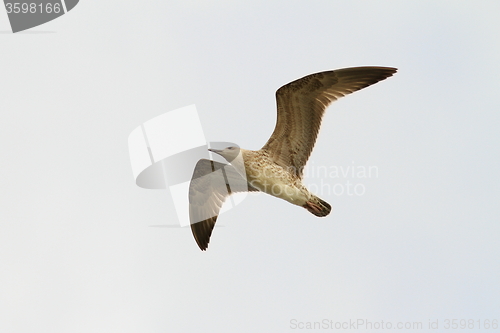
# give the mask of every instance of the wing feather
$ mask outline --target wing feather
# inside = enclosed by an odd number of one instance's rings
[[[245,178],[240,175],[233,166],[206,159],[202,159],[196,164],[190,184],[189,191],[189,213],[192,233],[197,243],[201,250],[206,250],[214,227],[221,208],[224,202],[229,195],[236,192],[251,191],[258,191],[248,184]]]
[[[386,67],[355,67],[317,73],[309,75],[283,86],[276,91],[277,107],[277,122],[273,133],[262,149],[267,151],[270,157],[278,164],[294,172],[298,177],[302,177],[302,171],[313,149],[319,130],[325,109],[334,101],[346,95],[369,86],[393,75],[398,69]]]

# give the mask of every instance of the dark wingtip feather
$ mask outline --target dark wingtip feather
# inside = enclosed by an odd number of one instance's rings
[[[213,217],[206,220],[191,224],[191,229],[196,242],[202,251],[206,251],[208,247],[210,240],[211,235],[216,222],[217,217]]]

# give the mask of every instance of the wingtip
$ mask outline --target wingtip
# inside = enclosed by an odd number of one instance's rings
[[[391,67],[387,67],[385,68],[389,71],[387,72],[390,72],[390,76],[391,76],[396,73],[397,73],[398,69],[399,68]]]
[[[204,252],[208,249],[208,242],[207,244],[203,244],[203,245],[199,243],[198,244],[198,245],[201,251]]]
[[[213,219],[209,219],[195,223],[191,224],[191,229],[195,240],[201,251],[206,251],[208,247],[215,222],[215,219],[211,218]]]
[[[207,241],[201,239],[197,237],[196,236],[195,233],[193,233],[195,236],[194,238],[197,244],[201,251],[205,251],[208,249],[209,241],[209,237]]]
[[[391,75],[395,74],[396,72],[397,74],[398,68],[392,67],[387,67],[387,69],[391,71]]]

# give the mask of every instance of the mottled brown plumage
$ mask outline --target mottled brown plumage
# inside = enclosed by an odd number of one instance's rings
[[[224,201],[231,193],[241,191],[261,191],[303,207],[315,215],[320,217],[328,215],[332,207],[320,198],[309,192],[302,182],[303,169],[313,149],[324,112],[330,103],[346,95],[392,76],[396,72],[396,68],[378,67],[356,67],[323,72],[309,75],[283,86],[276,92],[277,106],[277,121],[275,129],[267,143],[258,151],[253,151],[231,147],[221,150],[211,150],[225,158],[231,164],[227,165],[207,160],[200,160],[195,169],[189,190],[191,228],[196,241],[202,251],[206,249],[218,215]]]
[[[344,96],[392,76],[396,72],[396,68],[376,67],[355,67],[323,72],[309,75],[283,86],[276,91],[277,109],[277,122],[273,133],[262,149],[268,151],[272,159],[282,166],[293,168],[297,176],[302,176],[303,169],[313,149],[319,130],[323,114],[327,107],[334,101]]]

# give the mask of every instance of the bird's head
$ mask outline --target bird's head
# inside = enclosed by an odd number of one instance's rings
[[[210,151],[218,154],[225,158],[228,162],[232,162],[238,156],[240,152],[240,147],[230,146],[221,150],[215,149],[207,149]]]

